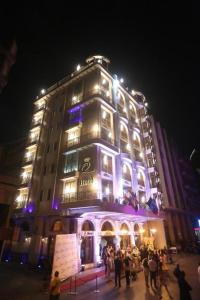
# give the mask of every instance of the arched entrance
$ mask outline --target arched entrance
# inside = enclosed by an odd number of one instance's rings
[[[94,226],[92,222],[88,220],[85,220],[82,226],[81,237],[81,251],[80,255],[81,259],[81,264],[86,264],[93,263],[94,261],[94,230],[95,230]]]
[[[102,258],[104,251],[104,249],[109,246],[112,246],[113,249],[115,249],[116,240],[113,226],[110,221],[105,221],[102,226],[101,230],[101,234],[100,251],[100,255]]]
[[[128,247],[129,246],[131,245],[131,241],[129,228],[127,224],[125,223],[123,223],[120,228],[120,247],[122,250],[126,250]]]

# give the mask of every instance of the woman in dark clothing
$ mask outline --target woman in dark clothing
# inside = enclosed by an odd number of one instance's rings
[[[185,272],[183,271],[181,271],[178,278],[178,281],[180,293],[180,300],[192,300],[190,293],[190,292],[192,289],[191,287],[185,279]]]

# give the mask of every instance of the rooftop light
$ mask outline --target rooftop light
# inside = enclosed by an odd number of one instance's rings
[[[131,94],[134,96],[136,93],[134,90],[131,90]]]
[[[146,102],[143,104],[147,107],[148,107],[148,103]]]
[[[76,69],[78,72],[81,68],[80,64],[78,64],[76,68]]]
[[[43,90],[42,88],[41,93],[43,96],[46,92],[46,90],[44,89]]]
[[[124,79],[122,77],[120,80],[120,83],[124,83]]]

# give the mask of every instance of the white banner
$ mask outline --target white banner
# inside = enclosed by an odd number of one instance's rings
[[[54,275],[55,271],[59,271],[59,276],[61,280],[64,280],[78,273],[78,258],[77,239],[76,234],[63,234],[59,235],[56,235],[56,238],[54,256],[53,261],[52,276]]]

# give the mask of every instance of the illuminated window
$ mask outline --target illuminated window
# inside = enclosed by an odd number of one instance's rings
[[[112,157],[107,155],[108,154],[101,153],[101,159],[102,167],[102,171],[107,173],[112,174]]]
[[[113,182],[108,180],[104,180],[103,178],[102,183],[102,199],[104,200],[111,201],[113,198]]]
[[[74,87],[72,99],[71,103],[73,104],[71,105],[74,105],[82,101],[83,93],[83,83],[82,81],[78,83],[77,83]]]
[[[118,112],[125,116],[127,116],[127,111],[125,103],[125,98],[121,91],[119,89],[117,93],[118,101]]]
[[[67,135],[67,143],[68,147],[78,144],[80,141],[80,129],[79,127],[75,127],[75,128],[68,130]]]
[[[129,104],[129,111],[130,121],[134,123],[135,121],[136,123],[137,118],[137,114],[135,106],[131,101]]]
[[[67,154],[65,160],[64,173],[68,173],[70,172],[77,171],[78,169],[78,154],[76,151],[75,153]]]
[[[129,164],[125,163],[124,162],[122,169],[123,179],[129,181],[131,181],[131,168]]]
[[[71,181],[66,181],[64,182],[63,191],[63,202],[71,202],[76,201],[77,197],[76,198],[77,185],[77,181],[75,180]]]
[[[139,185],[145,187],[145,176],[143,171],[142,170],[138,170],[137,175],[137,180]]]

